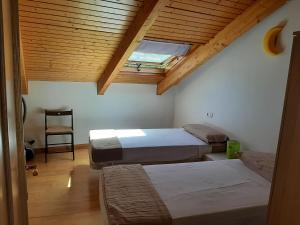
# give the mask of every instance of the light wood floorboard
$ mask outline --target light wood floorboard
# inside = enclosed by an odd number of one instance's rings
[[[101,225],[102,223],[100,208],[99,204],[98,183],[99,180],[97,171],[91,170],[89,167],[88,154],[87,149],[76,150],[76,158],[73,162],[71,153],[62,153],[49,155],[49,159],[47,164],[44,163],[43,154],[38,154],[35,159],[33,163],[38,165],[39,175],[35,177],[29,172],[27,171],[29,215],[30,225]]]

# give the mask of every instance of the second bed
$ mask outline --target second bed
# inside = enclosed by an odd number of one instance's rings
[[[104,168],[100,180],[100,195],[101,211],[105,224],[116,225],[148,224],[181,225],[196,225],[200,224],[215,225],[254,225],[265,225],[267,208],[271,183],[270,181],[274,164],[274,160],[263,160],[261,156],[255,156],[244,162],[238,159],[203,162],[198,162],[174,164],[152,165],[145,166],[135,165],[116,166]]]

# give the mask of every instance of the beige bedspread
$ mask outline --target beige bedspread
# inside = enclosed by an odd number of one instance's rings
[[[168,210],[160,198],[158,194],[152,185],[148,176],[141,165],[117,165],[119,166],[104,167],[102,174],[102,187],[105,197],[104,201],[106,205],[107,214],[110,225],[152,225],[166,225],[173,224]]]
[[[153,165],[143,167],[155,188],[171,214],[173,225],[266,225],[267,208],[271,183],[245,166],[243,162],[237,159],[231,160],[224,160],[200,162],[175,164]]]

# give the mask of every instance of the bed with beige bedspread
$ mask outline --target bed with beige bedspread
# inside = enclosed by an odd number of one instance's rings
[[[122,224],[131,225],[135,224],[144,225],[152,224],[148,221],[157,221],[153,224],[193,225],[205,224],[206,225],[265,225],[267,208],[271,183],[266,179],[249,168],[240,160],[226,160],[203,162],[184,163],[141,166],[133,165],[113,167],[109,167],[103,170],[103,174],[100,183],[100,195],[101,211],[106,224],[115,225],[120,225]],[[124,173],[119,171],[125,171],[131,174],[136,174],[129,170],[138,170],[139,176],[134,175],[129,179],[123,179]],[[122,215],[125,215],[125,223],[116,221],[114,214],[121,215],[119,210],[121,205]],[[127,209],[131,212],[136,212],[134,222],[126,219]],[[151,212],[152,208],[160,209],[156,205],[161,206],[163,210],[156,210],[155,213]],[[107,200],[107,196],[112,196],[107,191],[115,193],[112,199]],[[108,207],[107,201],[114,202],[114,207]],[[130,203],[131,208],[123,207],[124,202]],[[144,216],[149,214],[155,216],[148,219]],[[167,222],[161,223],[160,218],[164,218]],[[112,177],[111,171],[117,175]],[[140,185],[141,180],[144,185]],[[120,192],[120,186],[123,191]],[[144,196],[142,199],[138,196]],[[110,173],[106,172],[110,169]],[[113,183],[111,179],[115,180]]]

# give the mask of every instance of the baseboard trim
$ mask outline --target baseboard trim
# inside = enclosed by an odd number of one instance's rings
[[[67,150],[68,149],[70,149],[70,146],[54,146],[56,147],[51,147],[50,146],[49,151],[59,152],[63,152]],[[89,146],[89,144],[77,144],[73,147],[75,147],[75,152],[76,150],[87,149]],[[34,148],[35,153],[42,153],[44,152],[44,148]]]

